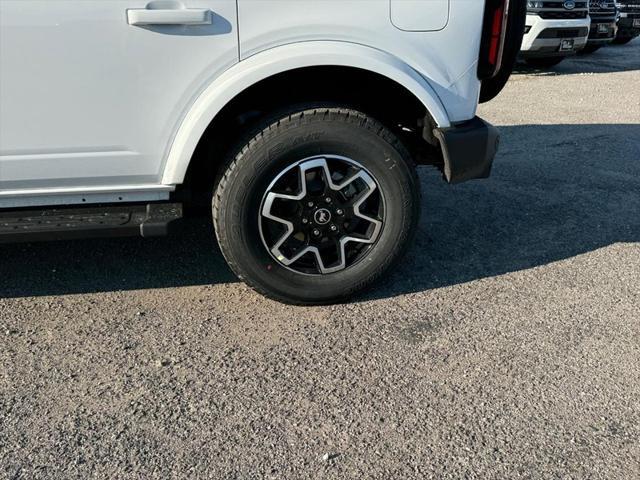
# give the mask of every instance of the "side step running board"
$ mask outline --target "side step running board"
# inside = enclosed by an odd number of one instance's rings
[[[103,206],[95,205],[79,208],[50,208],[35,210],[0,210],[0,243],[26,242],[80,238],[136,236],[150,237],[166,235],[173,224],[182,217],[182,203],[153,203],[151,204],[123,204]]]

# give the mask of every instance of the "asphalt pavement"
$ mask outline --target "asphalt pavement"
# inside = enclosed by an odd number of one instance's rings
[[[111,239],[0,246],[0,478],[177,478],[310,478],[489,478],[640,479],[640,38],[626,46],[604,48],[593,55],[573,58],[544,73],[521,65],[501,96],[480,108],[480,115],[502,128],[502,145],[491,179],[448,187],[433,169],[422,168],[423,212],[417,240],[407,259],[381,286],[348,304],[307,308],[286,306],[263,298],[236,280],[214,246],[210,224],[192,220],[177,237],[160,239]]]

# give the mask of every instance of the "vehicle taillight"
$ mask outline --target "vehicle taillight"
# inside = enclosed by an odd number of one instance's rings
[[[480,55],[478,67],[478,78],[481,80],[492,78],[499,72],[501,65],[505,39],[509,6],[509,0],[486,0],[483,24],[482,38],[480,48]]]

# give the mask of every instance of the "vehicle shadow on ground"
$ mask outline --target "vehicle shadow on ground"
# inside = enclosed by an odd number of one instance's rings
[[[358,300],[366,300],[428,290],[535,267],[568,258],[619,242],[640,242],[640,124],[599,125],[529,125],[502,127],[502,147],[491,178],[455,186],[445,184],[433,168],[421,168],[423,214],[415,244],[406,259],[385,283]],[[0,245],[2,273],[0,277],[0,298],[85,293],[216,284],[236,281],[216,246],[211,222],[194,219],[185,222],[184,229],[172,237],[156,239],[110,239],[7,245]]]
[[[640,70],[640,39],[637,39],[625,45],[608,45],[591,54],[580,54],[569,57],[556,66],[544,69],[535,68],[528,65],[523,61],[518,61],[514,69],[514,74],[534,76],[554,76],[578,74],[589,74],[621,72]]]
[[[617,125],[532,125],[501,127],[502,149],[495,163],[491,179],[450,186],[438,181],[436,173],[422,174],[423,214],[415,244],[401,268],[378,290],[368,294],[366,298],[379,298],[442,287],[526,269],[569,258],[619,242],[640,242],[640,124]]]
[[[31,244],[0,245],[2,273],[0,277],[0,298],[85,293],[216,284],[237,281],[227,266],[217,246],[211,222],[203,219],[187,219],[181,223],[180,231],[166,238],[136,238],[94,239],[35,243]]]

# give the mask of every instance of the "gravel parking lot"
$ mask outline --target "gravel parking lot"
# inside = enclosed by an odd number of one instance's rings
[[[401,268],[380,287],[352,303],[322,308],[289,307],[262,298],[234,279],[217,250],[211,249],[211,226],[193,220],[177,238],[100,240],[0,246],[0,477],[11,478],[492,478],[640,478],[640,38],[626,46],[605,48],[593,55],[572,59],[545,73],[521,67],[498,99],[481,107],[481,115],[502,128],[502,148],[491,179],[452,187],[442,183],[434,170],[422,169],[423,215],[416,244]]]

